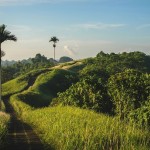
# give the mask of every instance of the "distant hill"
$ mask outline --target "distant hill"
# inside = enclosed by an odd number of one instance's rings
[[[16,61],[14,60],[10,61],[6,60],[5,61],[1,60],[1,65],[4,66],[10,66],[16,63]]]
[[[66,62],[73,61],[73,59],[69,57],[65,56],[62,56],[59,60],[55,60],[52,58],[47,59],[43,54],[43,56],[40,54],[35,54],[37,55],[33,58],[31,58],[15,61],[17,60],[1,60],[1,65],[5,67],[14,65],[14,64],[19,62],[23,64],[32,64],[33,63],[33,59],[38,58],[44,58],[48,61],[54,63],[62,63]]]

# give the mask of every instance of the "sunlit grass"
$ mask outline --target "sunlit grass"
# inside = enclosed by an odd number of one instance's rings
[[[12,95],[13,94],[23,91],[28,85],[29,80],[32,78],[36,78],[36,76],[46,71],[48,71],[48,69],[37,69],[39,70],[34,70],[30,72],[25,74],[18,77],[3,84],[2,85],[2,96]]]
[[[0,112],[0,148],[1,150],[4,146],[5,141],[6,143],[5,138],[7,134],[8,129],[7,126],[8,128],[8,123],[10,119],[10,116],[7,114],[1,111]]]
[[[50,103],[52,99],[52,98],[56,97],[58,92],[61,92],[65,90],[71,85],[75,76],[75,74],[69,71],[61,69],[54,69],[50,71],[49,71],[38,76],[34,83],[29,89],[17,94],[17,97],[26,103],[33,107],[38,108],[36,107],[41,107],[48,106]]]
[[[22,112],[20,115],[23,120],[24,121],[32,126],[37,132],[42,140],[44,144],[47,149],[54,148],[54,149],[69,150],[75,149],[84,150],[82,149],[89,150],[119,150],[137,150],[139,149],[148,150],[150,142],[149,135],[149,131],[139,129],[134,126],[129,125],[120,121],[116,118],[110,117],[102,114],[98,114],[92,111],[88,110],[84,110],[79,108],[73,107],[54,107],[38,109],[33,109],[27,105],[20,101],[15,99],[16,98],[11,98],[11,102],[17,112]],[[20,109],[17,108],[20,107]]]

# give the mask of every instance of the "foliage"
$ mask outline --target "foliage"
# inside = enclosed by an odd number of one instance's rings
[[[150,73],[150,65],[149,67],[150,61],[150,56],[145,54],[141,52],[137,52],[139,51],[135,52],[131,52],[129,53],[123,52],[125,53],[120,54],[121,61],[123,61],[123,65],[126,66],[125,70],[126,68],[131,69],[135,69],[139,71],[144,72]]]
[[[24,90],[30,86],[30,82],[33,82],[36,78],[39,75],[45,72],[50,71],[49,69],[36,69],[38,70],[34,70],[25,74],[14,79],[10,81],[3,84],[2,85],[2,96],[9,96],[16,93],[20,92]]]
[[[123,72],[113,75],[109,78],[108,83],[108,87],[109,93],[115,106],[115,110],[116,112],[119,116],[122,119],[126,118],[129,112],[140,107],[141,107],[142,102],[146,101],[148,99],[150,87],[150,75],[141,73],[141,72],[134,70],[128,69]]]
[[[59,93],[57,98],[53,99],[51,106],[52,105],[59,105],[57,104],[65,105],[69,105],[92,109],[99,112],[110,113],[112,105],[112,104],[107,93],[106,85],[104,80],[99,76],[99,78],[98,78],[95,76],[87,76],[87,77],[81,80],[72,86],[64,92],[63,93]]]
[[[1,110],[1,111],[5,112],[5,108],[6,110],[5,105],[2,99],[0,102]]]
[[[52,98],[56,97],[56,96],[58,92],[62,92],[66,90],[72,83],[76,82],[77,79],[75,73],[70,72],[65,70],[57,69],[50,71],[42,74],[38,76],[38,77],[35,81],[35,82],[28,90],[24,91],[21,93],[17,94],[17,95],[21,100],[30,105],[33,107],[39,107],[48,106],[50,103],[52,99]]]
[[[132,52],[128,53],[124,52],[120,54],[117,54],[113,53],[107,54],[102,51],[100,52],[99,52],[95,58],[89,58],[85,60],[85,64],[87,65],[91,65],[100,66],[98,67],[102,68],[111,75],[121,72],[127,69],[133,69],[144,72],[150,73],[150,65],[149,67],[150,61],[150,56],[145,54],[141,52]]]
[[[5,139],[7,134],[8,128],[8,124],[10,120],[10,116],[9,115],[5,113],[0,111],[0,148],[3,149],[5,143]]]
[[[150,79],[149,72],[150,68],[148,64],[150,57],[140,52],[136,52],[117,54],[112,53],[110,54],[105,54],[104,52],[100,52],[96,58],[90,58],[85,60],[81,63],[76,61],[62,64],[51,69],[51,71],[40,74],[35,80],[34,84],[25,91],[12,96],[10,101],[18,115],[25,122],[31,125],[39,135],[47,149],[84,149],[103,150],[108,149],[123,150],[128,149],[145,150],[149,150],[150,144],[149,133],[149,118],[150,114],[149,91],[149,83]],[[113,110],[120,118],[116,117],[118,116],[109,117],[103,114],[98,114],[92,111],[86,110],[86,108],[95,110],[99,112],[112,114]],[[51,104],[55,107],[39,108],[38,107],[48,106],[44,104],[46,102],[50,103],[52,98],[54,98]],[[80,78],[78,82],[77,78],[77,74],[73,72],[73,67],[77,67],[77,71]],[[85,109],[80,109],[75,107],[65,106],[63,105],[69,105],[78,106]],[[56,107],[54,105],[62,105]],[[59,93],[57,97],[55,96]]]
[[[16,39],[15,35],[11,35],[11,32],[6,30],[6,25],[2,24],[4,25],[0,25],[0,44],[5,41],[10,40],[17,41],[17,37]]]
[[[131,111],[130,112],[128,116],[129,121],[137,126],[141,128],[148,128],[146,129],[150,130],[150,98],[149,96],[149,100],[144,102],[141,107]]]
[[[60,149],[64,150],[69,149],[80,149],[95,150],[102,149],[100,150],[111,149],[121,150],[126,149],[134,149],[138,150],[139,149],[148,150],[150,142],[149,136],[149,132],[145,130],[136,129],[135,126],[130,126],[120,121],[116,118],[109,117],[102,114],[97,114],[91,111],[87,110],[83,110],[78,108],[72,107],[57,107],[38,109],[35,110],[30,107],[18,99],[17,101],[13,95],[11,98],[11,103],[14,107],[15,111],[19,114],[23,121],[31,125],[36,131],[39,135],[46,149]]]
[[[3,51],[1,51],[1,57],[4,57],[5,56],[5,52]]]
[[[52,62],[43,55],[43,56],[40,54],[36,54],[36,56],[35,57],[28,60],[25,60],[19,61],[10,66],[3,66],[2,69],[2,83],[4,83],[19,76],[20,75],[24,74],[36,69],[36,70],[39,69],[49,68],[55,65],[54,64],[53,62]]]
[[[69,57],[65,56],[64,56],[59,59],[59,63],[63,63],[71,61],[73,61],[73,59]]]

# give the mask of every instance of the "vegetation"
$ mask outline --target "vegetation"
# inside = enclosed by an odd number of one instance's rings
[[[0,101],[1,105],[0,103],[1,107],[1,111],[5,112],[5,108],[6,109],[3,101]]]
[[[11,32],[7,31],[6,29],[6,25],[2,24],[4,25],[0,25],[0,47],[1,57],[2,57],[4,53],[5,52],[1,51],[1,44],[5,41],[9,40],[13,41],[17,41],[17,39],[15,35],[11,35]]]
[[[105,54],[104,52],[100,52],[95,58],[90,58],[80,61],[75,61],[66,63],[53,67],[50,69],[39,69],[19,77],[4,84],[3,85],[3,96],[16,93],[18,93],[10,97],[10,102],[18,115],[23,121],[31,125],[36,131],[44,143],[46,149],[84,149],[103,150],[108,149],[123,150],[127,149],[140,150],[149,150],[150,144],[150,75],[150,56],[140,52],[136,52],[117,54]],[[41,108],[49,105],[47,108]]]
[[[10,116],[4,112],[0,111],[0,146],[2,150],[4,146],[6,140],[5,140],[7,133],[8,130],[7,129],[10,118]]]
[[[117,115],[121,119],[129,119],[128,115],[133,111],[143,106],[143,105],[148,99],[150,91],[150,78],[149,71],[150,73],[150,68],[148,64],[150,61],[150,56],[145,55],[145,54],[140,52],[136,52],[117,54],[112,53],[110,54],[105,54],[104,52],[100,52],[96,58],[90,58],[85,60],[84,63],[85,67],[81,70],[79,72],[80,81],[78,83],[74,84],[68,89],[62,93],[58,93],[58,97],[54,98],[52,101],[51,106],[61,105],[65,105],[78,106],[84,108],[92,109],[98,112],[106,113],[110,115]],[[148,121],[150,117],[147,117]]]
[[[53,42],[54,52],[54,61],[55,59],[55,51],[56,43],[60,40],[56,37],[55,36],[51,37],[52,38],[48,41],[50,42]]]
[[[109,93],[115,106],[115,110],[118,115],[121,119],[123,119],[127,118],[129,112],[141,107],[145,101],[149,100],[148,99],[150,87],[149,88],[150,82],[150,74],[144,74],[138,71],[133,70],[129,69],[131,70],[125,70],[124,72],[118,73],[110,77],[108,81],[108,87]]]
[[[59,59],[59,63],[63,63],[73,61],[73,59],[69,57],[65,56],[64,56]]]
[[[1,44],[6,41],[9,40],[13,41],[17,41],[17,37],[16,39],[15,35],[11,35],[11,32],[7,31],[6,29],[6,25],[2,24],[4,25],[0,25],[0,51],[1,55],[0,60],[1,62],[1,56],[2,58],[5,54],[4,51],[1,50]],[[0,73],[0,101],[2,100],[1,93],[2,89],[1,82],[2,84],[1,79],[1,70]],[[0,65],[0,71],[1,69],[1,63]],[[0,111],[1,109],[1,104],[0,106]]]
[[[149,136],[149,132],[146,130],[139,129],[134,126],[132,126],[118,120],[118,118],[113,118],[102,114],[98,114],[88,110],[85,110],[73,107],[53,107],[34,110],[30,107],[13,96],[11,98],[11,102],[16,111],[24,121],[32,126],[37,132],[45,145],[45,149],[63,149],[61,150],[70,149],[91,149],[95,150],[102,149],[102,150],[109,149],[123,150],[124,149],[134,149],[138,150],[139,149],[148,150],[150,142]]]
[[[150,131],[150,97],[148,101],[145,101],[145,102],[141,107],[136,109],[129,112],[128,118],[131,123],[135,123],[138,127],[143,128],[145,128]]]
[[[3,84],[2,87],[2,95],[3,97],[12,95],[13,94],[18,93],[28,88],[29,85],[30,87],[31,82],[35,82],[34,81],[39,74],[40,76],[40,74],[51,70],[49,69],[40,69],[38,70],[34,70],[28,73],[27,73],[24,75],[17,77],[17,78]]]
[[[56,97],[56,96],[58,92],[62,92],[66,90],[73,82],[76,82],[77,78],[76,78],[74,73],[68,71],[57,69],[51,71],[44,73],[43,73],[37,77],[34,84],[27,90],[22,92],[17,95],[21,100],[30,105],[33,107],[39,107],[48,106],[50,103],[52,98]]]
[[[28,60],[24,60],[16,62],[11,65],[9,65],[9,64],[2,67],[2,83],[4,83],[21,75],[29,72],[36,69],[36,70],[39,69],[49,68],[55,65],[54,64],[54,63],[48,59],[44,56],[43,56],[40,54],[35,54],[37,55],[33,58],[29,58]]]
[[[5,52],[1,50],[1,57],[5,56]]]

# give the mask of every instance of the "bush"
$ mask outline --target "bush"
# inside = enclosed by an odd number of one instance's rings
[[[63,93],[58,93],[58,97],[53,99],[51,105],[60,105],[58,104],[64,105],[79,106],[77,107],[92,109],[98,112],[110,113],[112,108],[112,104],[108,96],[106,87],[101,78],[98,79],[93,76],[88,76],[90,77],[85,78],[82,80],[73,85]]]
[[[149,93],[149,88],[150,75],[148,74],[144,74],[138,71],[129,69],[121,73],[117,73],[117,74],[111,76],[108,81],[108,85],[109,95],[110,95],[115,107],[115,111],[118,116],[122,119],[128,118],[127,117],[128,113],[131,111],[141,107],[141,104],[148,99]]]
[[[150,99],[144,103],[140,108],[134,110],[129,113],[128,118],[131,123],[136,124],[136,126],[141,128],[145,128],[149,130],[150,130]]]

